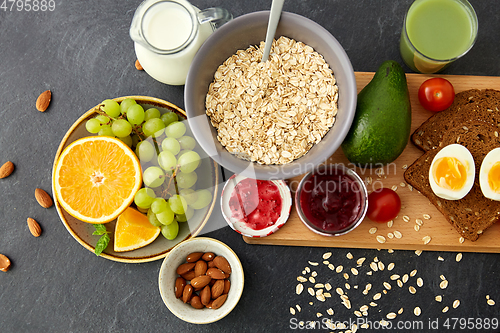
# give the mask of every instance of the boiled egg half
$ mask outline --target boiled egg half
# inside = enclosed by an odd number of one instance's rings
[[[468,149],[461,145],[457,144],[452,144],[443,148],[437,153],[432,162],[429,171],[429,180],[431,188],[437,197],[449,200],[459,200],[466,196],[473,186],[475,175],[475,167],[474,160]]]
[[[483,194],[486,198],[494,200],[500,201],[500,148],[495,148],[488,153],[483,160],[481,166],[479,175],[480,187]]]

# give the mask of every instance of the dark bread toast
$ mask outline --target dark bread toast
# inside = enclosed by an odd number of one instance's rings
[[[420,149],[426,151],[437,148],[443,139],[446,131],[457,126],[467,126],[471,122],[481,122],[496,127],[500,127],[500,91],[491,89],[480,90],[472,89],[457,93],[453,103],[449,108],[432,116],[419,127],[415,131],[411,137],[412,142]]]
[[[495,148],[500,147],[500,139],[497,131],[499,127],[488,125],[482,122],[469,122],[466,126],[460,125],[447,131],[443,135],[441,147],[429,150],[405,170],[404,177],[406,181],[428,198],[464,238],[473,241],[477,240],[481,233],[497,221],[500,216],[500,202],[488,199],[482,193],[479,183],[479,172],[482,161],[488,152]],[[431,189],[429,181],[429,169],[435,155],[444,147],[452,143],[457,143],[466,147],[473,156],[475,165],[475,180],[471,191],[463,198],[459,200],[447,200],[437,197]]]

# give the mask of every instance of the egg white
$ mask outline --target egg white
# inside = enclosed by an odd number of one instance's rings
[[[479,176],[480,187],[483,194],[486,198],[498,201],[500,201],[500,194],[493,191],[490,186],[488,180],[488,174],[491,168],[496,162],[500,161],[500,148],[495,148],[488,153],[482,161]]]
[[[473,186],[475,175],[475,164],[472,156],[468,149],[461,145],[457,144],[452,144],[443,148],[437,153],[432,162],[429,171],[429,181],[431,188],[436,196],[448,200],[459,200],[467,195]],[[466,168],[467,178],[463,187],[458,190],[452,190],[443,188],[437,184],[432,173],[435,162],[439,159],[445,157],[453,157],[459,160]]]

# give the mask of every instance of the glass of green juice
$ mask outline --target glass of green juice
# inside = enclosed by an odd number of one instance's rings
[[[415,0],[410,7],[405,17],[400,42],[400,50],[403,60],[413,71],[423,73],[436,73],[444,69],[447,65],[465,55],[474,45],[477,35],[478,24],[476,14],[473,8],[467,0]]]

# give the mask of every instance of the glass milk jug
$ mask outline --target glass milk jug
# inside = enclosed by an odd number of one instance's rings
[[[130,29],[130,35],[133,41],[137,58],[144,69],[151,77],[163,83],[173,85],[184,85],[190,65],[198,49],[214,30],[223,24],[232,19],[232,15],[226,10],[222,8],[209,8],[201,11],[185,0],[146,0],[136,9]]]

